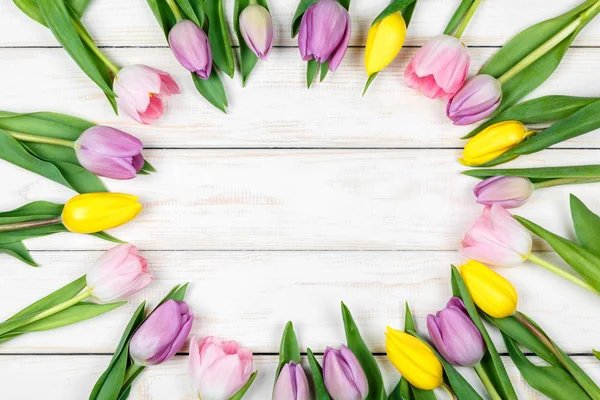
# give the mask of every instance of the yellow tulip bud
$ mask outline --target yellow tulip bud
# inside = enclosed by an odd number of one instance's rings
[[[506,279],[480,262],[468,260],[466,264],[461,265],[459,268],[460,273],[468,289],[475,304],[487,314],[495,318],[504,318],[513,315],[516,311],[518,299],[517,293],[513,285]]]
[[[125,194],[115,193],[90,193],[78,195],[72,198],[65,204],[62,214],[62,223],[71,232],[87,234],[94,233],[113,228],[126,223],[136,217],[138,213],[142,210],[142,205],[137,202],[138,197]]]
[[[430,347],[419,339],[402,331],[387,327],[386,336],[386,349],[388,357],[392,363],[406,380],[416,387],[425,390],[432,390],[440,386],[443,378],[442,365]]]
[[[379,72],[393,61],[400,51],[405,40],[406,34],[406,24],[401,14],[397,12],[388,16],[371,26],[368,35],[365,56],[365,63],[367,75]]]
[[[478,166],[486,163],[498,157],[519,143],[528,136],[536,132],[534,131],[528,131],[526,127],[519,121],[504,121],[492,125],[484,129],[470,140],[466,145],[463,152],[463,157],[460,162],[468,166]]]

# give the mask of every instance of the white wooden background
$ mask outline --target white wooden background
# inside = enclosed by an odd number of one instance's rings
[[[247,399],[269,399],[281,332],[287,320],[294,320],[302,346],[321,353],[327,345],[339,345],[344,339],[338,302],[348,303],[372,351],[378,354],[390,390],[399,376],[384,358],[384,326],[401,327],[404,301],[409,300],[422,330],[426,315],[442,308],[450,295],[449,264],[463,261],[455,251],[465,230],[480,211],[470,192],[475,180],[459,175],[460,138],[468,129],[454,127],[445,119],[443,103],[426,99],[403,86],[403,69],[417,47],[442,29],[459,0],[421,0],[410,28],[407,44],[398,59],[379,76],[364,99],[360,95],[365,79],[362,60],[367,27],[388,0],[354,1],[352,5],[353,31],[351,46],[339,70],[309,91],[304,87],[305,68],[288,28],[296,0],[270,1],[276,28],[276,45],[268,63],[260,63],[245,89],[238,78],[225,81],[231,106],[228,116],[214,110],[196,93],[188,74],[174,60],[146,3],[140,0],[95,0],[84,20],[98,43],[119,64],[144,63],[173,73],[184,93],[168,102],[166,116],[150,128],[114,115],[102,94],[68,57],[47,30],[24,16],[10,0],[0,0],[0,65],[1,109],[24,112],[44,110],[68,113],[129,131],[145,141],[147,157],[160,172],[128,182],[108,181],[109,189],[140,195],[146,208],[136,221],[112,233],[141,247],[157,279],[143,292],[134,296],[128,305],[89,322],[45,333],[31,334],[0,346],[0,398],[7,399],[83,400],[106,365],[130,314],[143,298],[155,303],[176,283],[191,281],[188,299],[196,316],[193,334],[236,339],[254,351],[259,376]],[[535,318],[595,378],[600,379],[600,366],[591,355],[591,349],[600,347],[598,313],[600,299],[531,264],[499,271],[513,282],[520,293],[520,309]],[[110,245],[94,238],[65,234],[27,242],[42,267],[37,270],[0,255],[0,318],[5,318],[18,309],[79,276]],[[580,1],[486,0],[463,37],[471,48],[473,73],[506,40],[530,24],[566,11]],[[555,75],[534,94],[600,95],[600,21],[594,21],[581,33]],[[574,192],[596,211],[600,211],[598,185],[550,188],[534,194],[531,202],[516,212],[572,238],[567,193]],[[39,199],[63,202],[74,194],[68,189],[0,161],[1,192],[0,209],[5,210]],[[187,347],[169,363],[149,369],[135,385],[131,400],[193,399],[187,383]],[[600,136],[597,131],[513,163],[514,167],[598,163]],[[505,356],[520,398],[539,398]],[[543,256],[561,263],[538,242]],[[231,15],[234,1],[226,0],[226,12]]]

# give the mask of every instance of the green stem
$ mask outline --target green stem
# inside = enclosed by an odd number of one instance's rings
[[[166,0],[167,3],[169,7],[173,13],[175,17],[177,22],[181,21],[183,18],[178,6],[177,5],[174,0]]]
[[[502,397],[498,393],[494,386],[489,377],[480,363],[473,367],[490,396],[492,400],[502,400]]]
[[[56,145],[65,147],[74,148],[75,146],[75,142],[69,140],[49,137],[29,134],[23,133],[11,132],[7,132],[16,139],[21,141],[37,143],[48,144]]]
[[[144,367],[135,363],[133,363],[126,371],[125,378],[124,376],[123,382],[127,382],[135,375],[137,371]]]
[[[567,272],[544,260],[538,257],[531,253],[528,255],[527,259],[532,262],[543,267],[552,272],[592,292],[600,296],[600,292],[586,282]]]
[[[442,382],[442,383],[440,386],[442,389],[446,391],[452,400],[458,400],[458,398],[452,389],[444,382]]]
[[[600,12],[600,1],[598,1],[584,12],[576,19],[520,61],[510,69],[497,79],[501,85],[502,85],[550,51],[556,46],[576,31],[582,23],[588,22],[586,21]]]
[[[476,11],[482,0],[475,0],[471,5],[468,10],[463,19],[457,28],[456,33],[455,31],[454,35],[456,38],[460,38]]]
[[[592,178],[562,178],[552,179],[540,182],[534,184],[535,189],[545,188],[562,185],[571,184],[585,183],[600,182],[600,177],[596,177]]]
[[[110,61],[106,55],[99,49],[93,40],[85,30],[81,26],[77,21],[73,20],[73,23],[82,40],[85,42],[90,49],[110,70],[115,76],[119,73],[120,68]]]
[[[86,299],[91,296],[90,288],[86,288],[81,292],[77,295],[71,299],[63,303],[57,305],[48,309],[32,318],[27,320],[27,324],[34,322],[53,315],[70,307]]]
[[[0,225],[0,232],[6,232],[22,230],[26,229],[42,227],[46,226],[55,225],[62,223],[61,216],[49,219],[30,221],[7,224]]]

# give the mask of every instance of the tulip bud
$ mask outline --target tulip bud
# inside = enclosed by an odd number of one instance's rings
[[[241,34],[246,44],[255,54],[260,60],[266,60],[273,44],[274,34],[274,30],[271,15],[267,9],[261,5],[255,3],[251,3],[240,13],[239,20],[239,25]]]
[[[212,53],[208,37],[203,30],[190,20],[181,20],[171,29],[168,36],[170,46],[175,57],[181,65],[189,71],[195,73],[202,79],[208,79],[211,73],[213,60]]]
[[[159,306],[145,321],[137,330],[131,340],[129,349],[131,357],[135,363],[142,366],[159,364],[169,359],[179,351],[184,344],[187,337],[192,327],[194,317],[187,303],[176,301],[171,299]]]
[[[350,17],[346,9],[335,0],[319,0],[311,5],[303,15],[299,32],[299,50],[304,61],[314,60],[321,63],[328,62],[329,71],[335,71],[340,64],[346,52],[350,37],[351,27]]]
[[[326,348],[323,359],[323,379],[328,392],[333,400],[362,400],[366,399],[368,392],[368,384],[366,376],[358,360],[351,350],[343,344],[339,350],[328,347]]]
[[[474,187],[473,191],[477,199],[477,203],[489,206],[497,204],[505,208],[514,208],[519,207],[525,203],[534,191],[534,186],[530,180],[524,177],[510,176],[495,176],[483,180]]]
[[[87,273],[86,278],[87,286],[90,292],[91,296],[101,303],[108,303],[122,300],[146,287],[151,282],[152,277],[148,271],[147,261],[144,257],[140,256],[136,247],[130,244],[121,244],[111,249],[102,255],[94,264]]]
[[[438,35],[431,39],[421,48],[417,52],[406,68],[404,75],[405,84],[410,88],[421,91],[428,98],[437,98],[450,99],[462,86],[466,78],[470,63],[470,55],[465,45],[456,37],[449,35]]]
[[[481,263],[473,260],[469,260],[458,268],[460,273],[475,304],[485,313],[495,318],[504,318],[513,315],[516,311],[518,299],[517,293],[513,285],[506,279]]]
[[[486,207],[482,215],[478,217],[462,241],[460,253],[469,259],[477,260],[488,264],[506,267],[516,266],[526,261],[531,251],[532,243],[532,237],[528,230],[515,220],[509,212],[499,205],[493,205],[490,207]]]
[[[442,366],[440,362],[429,346],[417,338],[404,332],[387,327],[386,336],[386,349],[389,360],[407,381],[417,388],[425,390],[432,390],[438,387],[442,384]]]
[[[452,297],[448,303],[445,309],[441,310],[435,316],[430,314],[427,318],[427,327],[431,338],[436,348],[446,360],[455,365],[467,367],[472,367],[479,364],[485,352],[485,345],[482,337],[479,331],[470,318],[462,300],[457,297]]]
[[[405,40],[406,34],[406,24],[401,14],[396,12],[373,24],[369,30],[366,47],[365,56],[365,63],[366,71],[368,76],[380,71],[390,64],[400,51]]]
[[[251,351],[240,347],[236,341],[222,342],[214,337],[208,336],[199,344],[194,336],[190,345],[189,374],[195,395],[202,400],[228,400],[238,392],[248,381],[252,373],[252,355]]]
[[[282,368],[275,384],[273,395],[273,400],[310,400],[310,391],[305,373],[302,367],[294,362],[287,363]]]
[[[84,131],[75,143],[75,149],[77,158],[80,164],[86,169],[96,175],[116,179],[133,179],[142,168],[144,164],[144,159],[141,153],[143,146],[140,140],[120,130],[104,126],[95,126]]]
[[[84,234],[95,233],[114,228],[124,224],[135,218],[142,209],[142,205],[137,201],[138,197],[126,194],[116,193],[90,193],[78,195],[70,199],[65,205],[62,212],[62,224],[71,232]]]
[[[113,89],[118,96],[116,100],[119,109],[138,122],[145,124],[149,124],[161,117],[164,112],[164,100],[171,95],[179,94],[180,90],[177,84],[169,74],[165,72],[143,65],[133,65],[122,68],[114,78]]]
[[[482,120],[488,117],[497,109],[501,102],[502,98],[502,89],[501,85],[496,79],[489,75],[477,75],[466,82],[447,104],[447,116],[453,121],[455,125],[468,125]]]
[[[469,141],[465,146],[460,162],[468,166],[479,166],[495,159],[513,147],[518,144],[528,136],[536,131],[528,131],[526,127],[519,121],[504,121],[492,125],[486,128],[473,137]]]

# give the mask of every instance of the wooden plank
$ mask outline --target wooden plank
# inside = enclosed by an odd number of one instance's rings
[[[462,258],[455,252],[207,252],[153,251],[143,252],[156,279],[146,290],[132,297],[129,304],[102,317],[58,330],[26,335],[0,346],[0,353],[93,353],[113,351],[130,316],[143,298],[155,305],[174,284],[191,282],[187,298],[196,316],[193,334],[235,337],[256,352],[277,352],[282,329],[288,320],[293,320],[303,348],[310,347],[316,352],[343,341],[343,327],[340,310],[340,301],[345,301],[352,311],[367,343],[374,352],[385,352],[383,332],[386,326],[400,327],[404,317],[404,302],[409,301],[420,329],[424,332],[426,315],[443,308],[451,295],[449,263],[461,264]],[[519,309],[536,320],[562,348],[571,353],[589,353],[597,343],[597,327],[595,314],[588,311],[600,307],[600,298],[536,266],[528,264],[517,268],[497,270],[515,284],[520,296]],[[2,257],[0,272],[0,320],[5,318],[44,295],[86,273],[88,267],[102,252],[35,252],[34,256],[43,266],[37,270]],[[505,351],[501,338],[493,329],[493,336],[501,351]],[[558,263],[556,256],[543,253],[542,257]]]

